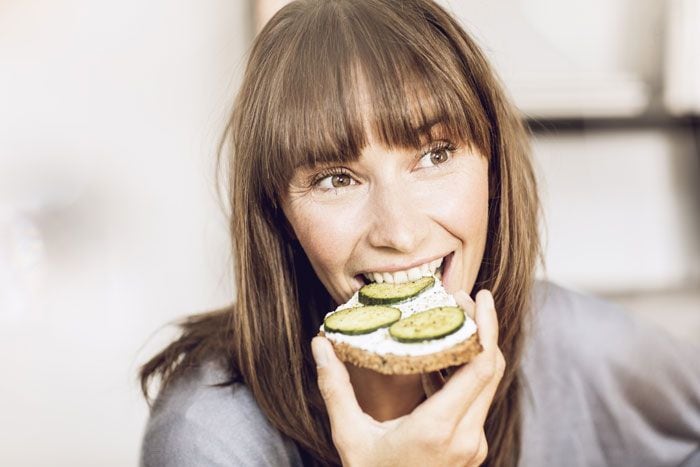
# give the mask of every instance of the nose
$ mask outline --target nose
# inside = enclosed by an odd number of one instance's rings
[[[373,187],[369,202],[370,222],[368,236],[369,243],[376,248],[388,248],[403,253],[409,253],[416,252],[428,235],[429,227],[428,216],[420,207],[421,203],[416,202],[403,184],[396,183]]]

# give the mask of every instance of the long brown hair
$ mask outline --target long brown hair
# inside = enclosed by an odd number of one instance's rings
[[[444,9],[428,0],[300,0],[283,7],[255,38],[242,84],[223,141],[227,152],[231,231],[237,298],[232,308],[192,317],[182,323],[183,335],[142,367],[140,377],[145,396],[152,378],[160,376],[161,389],[189,367],[214,358],[230,369],[231,380],[246,383],[262,411],[276,428],[295,441],[306,461],[316,464],[338,464],[325,408],[319,393],[309,345],[325,313],[335,305],[313,271],[303,251],[291,234],[281,208],[291,175],[299,165],[327,161],[355,161],[367,142],[368,127],[386,147],[420,147],[420,128],[439,120],[453,138],[473,144],[489,161],[489,221],[486,248],[473,293],[485,287],[493,292],[499,317],[500,346],[508,365],[484,426],[489,446],[487,466],[516,466],[520,452],[521,392],[520,360],[535,265],[540,253],[537,225],[539,205],[529,152],[528,137],[520,118],[476,43]]]

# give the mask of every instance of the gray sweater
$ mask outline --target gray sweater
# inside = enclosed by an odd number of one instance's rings
[[[700,466],[700,348],[674,340],[659,329],[637,321],[624,311],[608,303],[545,283],[538,283],[535,289],[533,325],[528,339],[522,368],[525,379],[521,467],[557,466]],[[209,386],[227,379],[225,373],[214,365],[210,364],[192,371],[169,387],[158,399],[147,425],[142,446],[141,465],[145,467],[168,466],[302,466],[296,445],[270,425],[246,387],[241,384],[220,388]]]

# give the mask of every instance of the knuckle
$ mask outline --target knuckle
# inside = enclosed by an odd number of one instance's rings
[[[481,440],[480,436],[473,436],[466,442],[465,449],[468,455],[468,458],[473,459],[477,458],[480,450]]]
[[[481,436],[479,445],[476,452],[475,458],[475,462],[480,465],[485,461],[488,455],[488,442],[482,430],[482,436]]]
[[[424,446],[431,450],[438,451],[442,450],[449,444],[450,438],[450,433],[447,427],[438,423],[433,425],[425,431],[424,435],[419,438],[424,444]]]
[[[346,452],[353,452],[355,447],[352,439],[334,427],[333,427],[331,435],[333,443],[339,451]]]
[[[475,377],[480,384],[484,385],[488,383],[495,375],[496,369],[495,362],[492,360],[484,360],[478,365],[474,367]]]
[[[507,365],[505,358],[502,352],[500,350],[497,352],[496,359],[496,374],[498,375],[499,379],[504,375]]]
[[[486,456],[482,447],[483,444],[480,435],[476,434],[464,439],[456,446],[452,453],[455,465],[459,464],[460,465],[471,465],[480,465],[485,460]]]
[[[318,378],[318,386],[323,399],[327,402],[334,400],[336,397],[337,390],[334,385],[330,377],[325,373],[319,373]]]

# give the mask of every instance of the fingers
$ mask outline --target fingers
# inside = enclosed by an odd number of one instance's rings
[[[465,291],[461,290],[454,294],[455,299],[457,303],[466,313],[471,319],[475,319],[475,311],[476,307],[475,303]]]
[[[476,426],[483,426],[497,389],[505,370],[506,363],[503,355],[498,346],[498,331],[497,316],[492,296],[487,290],[482,290],[476,295],[482,315],[477,317],[480,339],[485,350],[472,364],[483,367],[484,374],[489,376],[487,382],[469,406],[458,426],[458,432],[468,433]],[[484,316],[483,311],[490,309],[495,313],[490,317]]]
[[[490,385],[497,385],[503,372],[499,374],[498,323],[493,297],[489,291],[483,290],[476,295],[475,315],[478,331],[479,339],[484,350],[469,363],[461,367],[447,382],[443,388],[423,403],[417,410],[429,412],[456,427],[477,398]],[[484,418],[493,395],[486,394],[488,404],[479,404],[479,417],[483,411]]]
[[[478,328],[478,333],[480,341],[485,350],[492,350],[497,348],[499,332],[498,325],[498,320],[493,297],[490,291],[483,289],[476,294],[476,314],[475,318]]]
[[[494,377],[486,386],[475,399],[462,419],[459,423],[457,430],[458,433],[470,433],[474,426],[484,426],[486,419],[504,372],[506,364],[502,353],[498,351],[496,357],[496,373]]]
[[[352,426],[352,419],[358,415],[363,413],[358,403],[345,366],[337,357],[330,342],[324,337],[313,337],[311,344],[313,356],[317,366],[318,386],[325,403],[331,423],[332,430],[335,434],[339,428],[344,426],[348,427]]]

